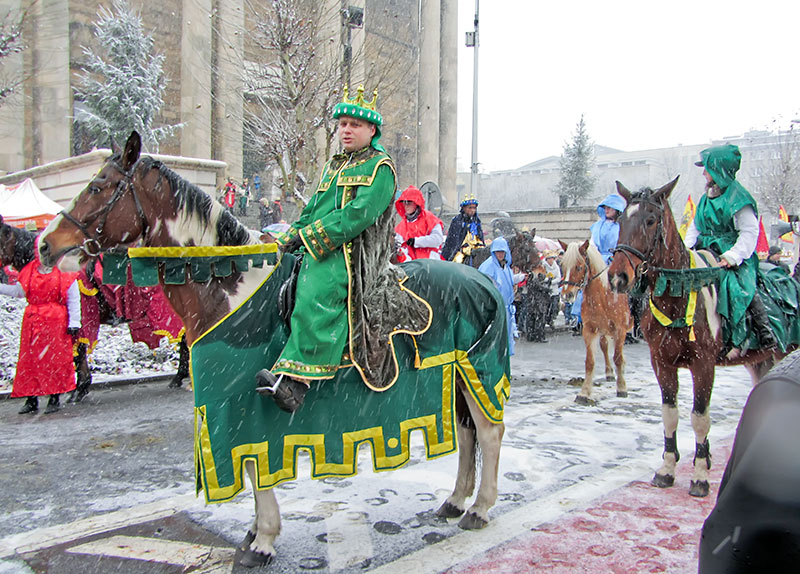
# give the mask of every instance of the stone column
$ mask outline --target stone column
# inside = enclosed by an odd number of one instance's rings
[[[211,158],[212,105],[211,89],[212,83],[212,20],[211,16],[213,8],[212,0],[182,0],[181,70],[181,98],[180,107],[181,121],[184,125],[181,132],[181,141],[180,154],[187,157]]]
[[[417,170],[415,184],[418,186],[429,180],[438,182],[439,177],[440,83],[440,36],[441,0],[420,0],[419,70],[418,83],[417,146]]]
[[[451,207],[459,206],[456,187],[457,123],[457,79],[458,57],[458,0],[441,0],[440,74],[439,99],[440,106],[439,133],[438,184],[442,192],[444,204]]]
[[[32,25],[28,29],[32,32],[28,49],[32,60],[30,101],[31,111],[30,117],[31,132],[25,135],[31,138],[30,156],[26,158],[26,164],[30,166],[70,157],[71,119],[71,104],[69,60],[69,8],[67,0],[39,0],[31,4],[28,14]]]
[[[212,147],[213,159],[224,161],[228,164],[227,175],[240,183],[243,175],[243,89],[240,69],[244,61],[243,47],[244,13],[242,0],[213,0],[216,17],[214,19],[216,29],[214,33],[212,64],[214,68],[212,85],[214,106],[212,118]]]

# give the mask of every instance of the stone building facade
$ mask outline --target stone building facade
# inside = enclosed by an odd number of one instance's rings
[[[352,6],[364,10],[363,26],[351,30],[352,45],[363,54],[361,68],[352,70],[353,85],[365,77],[366,69],[386,66],[398,73],[378,102],[385,119],[384,144],[397,161],[400,187],[434,180],[446,194],[446,202],[455,202],[457,26],[457,0],[316,0],[336,15]],[[238,181],[253,174],[243,173],[243,71],[251,60],[263,62],[271,55],[248,44],[247,35],[253,26],[249,0],[129,0],[155,41],[155,49],[165,56],[164,72],[169,81],[158,123],[183,125],[181,131],[161,143],[159,153],[225,161],[228,175]],[[84,150],[72,122],[76,104],[74,90],[84,57],[81,47],[93,45],[93,25],[99,6],[110,7],[110,0],[0,0],[0,11],[28,11],[25,31],[26,51],[3,61],[5,73],[24,79],[23,89],[0,109],[0,171],[11,172],[62,159]],[[343,53],[343,19],[335,18],[329,24],[333,58]],[[315,166],[307,175],[316,177],[318,170]]]

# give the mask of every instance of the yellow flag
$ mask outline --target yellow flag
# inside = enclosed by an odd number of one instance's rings
[[[682,239],[685,238],[686,233],[695,216],[696,207],[692,199],[691,195],[689,195],[686,202],[679,227],[679,233]]]
[[[779,207],[779,219],[784,222],[789,222],[788,215],[784,207],[781,204]],[[793,244],[793,236],[792,231],[781,236],[782,240]]]

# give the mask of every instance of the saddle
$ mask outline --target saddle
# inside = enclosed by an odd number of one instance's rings
[[[278,314],[288,328],[291,328],[290,324],[291,316],[295,305],[296,295],[296,291],[299,273],[302,263],[303,255],[295,255],[295,260],[289,277],[284,281],[279,290],[277,301],[278,307]]]

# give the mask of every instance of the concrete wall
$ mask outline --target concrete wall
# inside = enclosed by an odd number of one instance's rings
[[[566,243],[577,241],[584,241],[590,237],[589,228],[598,218],[595,208],[570,208],[564,209],[529,210],[506,211],[519,230],[535,231],[537,235],[551,239],[564,241]],[[485,233],[491,233],[492,225],[492,220],[500,216],[497,210],[480,210],[479,213]],[[442,214],[442,220],[448,225],[455,213]]]
[[[111,154],[111,150],[100,149],[85,154],[53,162],[0,177],[0,184],[13,185],[30,177],[46,195],[64,207],[84,188]],[[216,199],[217,179],[223,177],[226,167],[224,162],[209,160],[152,154],[151,157],[158,159],[188,181],[196,185]]]

